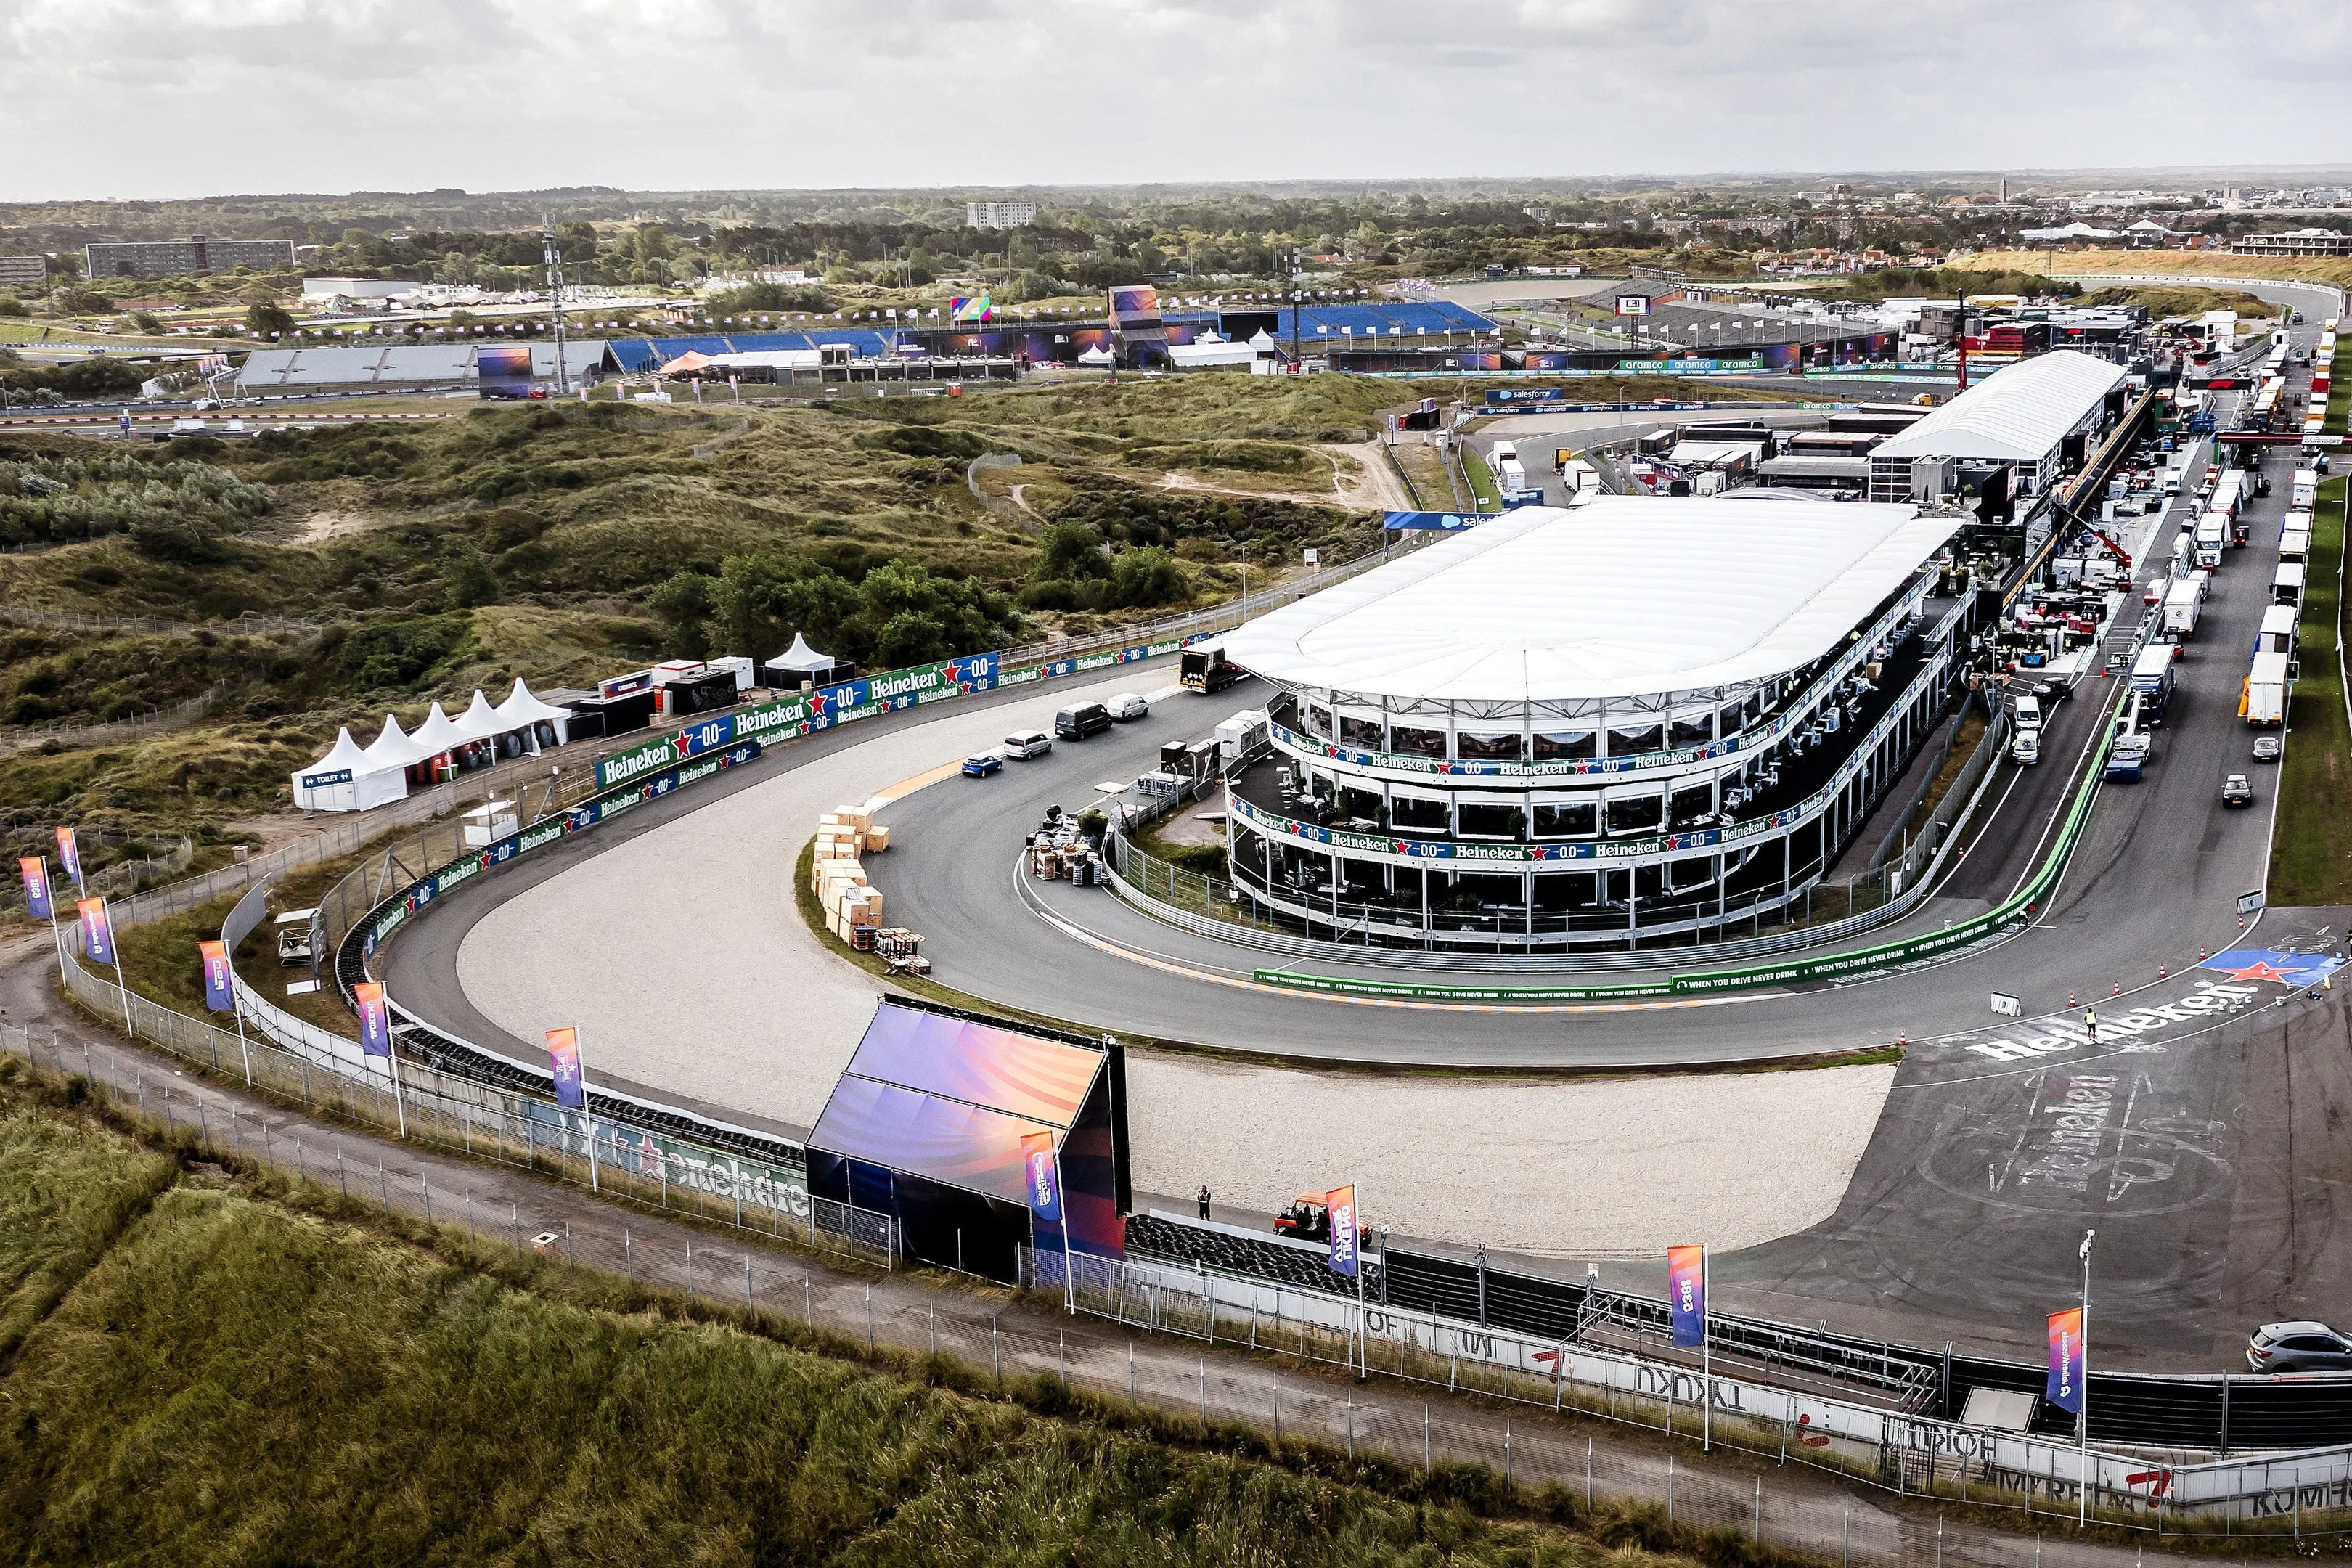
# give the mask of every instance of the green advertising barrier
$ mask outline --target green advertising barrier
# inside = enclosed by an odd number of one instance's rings
[[[1687,995],[1839,977],[1900,966],[1966,946],[2025,920],[2062,874],[2087,823],[2113,739],[2113,719],[2128,684],[2119,682],[2117,698],[2101,721],[2101,731],[2086,773],[2051,852],[2020,891],[1995,909],[1933,933],[1815,959],[1796,959],[1757,966],[1680,974],[1668,981],[1582,987],[1464,986],[1362,980],[1262,969],[1254,971],[1253,981],[1263,985],[1310,993],[1459,1004],[1636,1001],[1664,995]]]

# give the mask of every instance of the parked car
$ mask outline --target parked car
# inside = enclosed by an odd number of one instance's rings
[[[1141,695],[1130,692],[1116,694],[1108,699],[1105,705],[1111,720],[1123,722],[1143,719],[1149,712],[1149,703]]]
[[[1003,754],[1008,759],[1027,760],[1048,754],[1053,747],[1053,740],[1041,731],[1025,730],[1013,732],[1005,738]]]
[[[2265,734],[2255,738],[2252,744],[2252,760],[2258,763],[2277,763],[2280,760],[2283,749],[2281,738],[2273,734]]]
[[[1003,757],[996,752],[978,752],[967,756],[962,764],[961,771],[964,776],[979,778],[989,776],[1002,771]]]
[[[2227,776],[2221,793],[2222,805],[2226,807],[2245,807],[2254,805],[2254,793],[2246,775],[2231,774]]]
[[[2352,1370],[2352,1342],[2325,1324],[2315,1321],[2297,1321],[2263,1325],[2252,1333],[2246,1354],[2249,1366],[2257,1373],[2289,1373]]]

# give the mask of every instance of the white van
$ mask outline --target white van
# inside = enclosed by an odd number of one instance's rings
[[[2012,760],[2021,765],[2029,766],[2037,764],[2039,760],[2039,731],[2021,729],[2014,737],[2010,749]]]
[[[2042,723],[2042,715],[2038,698],[2031,695],[2021,695],[2014,699],[2012,710],[2015,727],[2021,734],[2038,732]]]

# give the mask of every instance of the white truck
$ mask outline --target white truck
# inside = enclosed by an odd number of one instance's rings
[[[2283,652],[2263,651],[2256,654],[2245,682],[2241,713],[2251,727],[2273,728],[2284,725],[2289,689],[2289,654]]]
[[[2220,568],[2229,535],[2227,520],[2218,514],[2208,514],[2199,521],[2196,529],[2193,563],[2195,567],[2211,570]]]
[[[2168,587],[2161,609],[2160,634],[2170,640],[2184,643],[2192,638],[2198,624],[2201,604],[2201,595],[2195,581],[2191,578],[2177,580]]]
[[[2305,530],[2290,526],[2283,531],[2278,555],[2281,563],[2307,563],[2309,550],[2309,532]]]
[[[2296,472],[2293,482],[2291,510],[2308,512],[2314,509],[2315,502],[2315,492],[2318,477],[2315,471],[2309,469],[2301,469]]]
[[[2275,567],[2272,586],[2272,603],[2273,606],[2294,606],[2299,605],[2305,584],[2305,566],[2300,563],[2284,563]]]

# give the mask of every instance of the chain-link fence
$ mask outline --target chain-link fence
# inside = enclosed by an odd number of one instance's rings
[[[1045,1250],[1024,1253],[1024,1282],[1066,1297],[1071,1310],[1144,1332],[1285,1356],[1307,1365],[1337,1368],[1366,1382],[1415,1384],[1632,1426],[1769,1460],[1832,1472],[1841,1480],[1908,1499],[2180,1536],[2332,1535],[2352,1532],[2352,1453],[2337,1449],[2211,1462],[2184,1452],[2116,1453],[2035,1436],[1930,1419],[1899,1406],[1864,1407],[1763,1383],[1764,1364],[1737,1354],[1688,1352],[1688,1364],[1634,1355],[1577,1335],[1543,1340],[1333,1294],[1148,1260],[1114,1260]],[[1395,1433],[1368,1417],[1361,1437],[1394,1447]]]
[[[336,1037],[332,1051],[316,1054],[173,1011],[126,988],[118,977],[89,970],[79,960],[79,932],[68,936],[61,967],[67,992],[101,1018],[122,1021],[127,1033],[224,1078],[342,1121],[501,1164],[527,1168],[650,1208],[845,1252],[888,1268],[898,1253],[892,1218],[810,1195],[803,1173],[598,1115],[592,1122],[544,1098],[483,1083],[413,1061],[392,1061],[356,1054],[356,1042]],[[242,1000],[266,1006],[247,987],[239,986]]]

